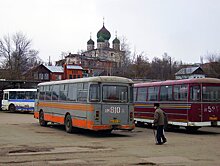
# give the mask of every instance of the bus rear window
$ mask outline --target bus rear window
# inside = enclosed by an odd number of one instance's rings
[[[202,89],[202,95],[203,101],[220,101],[220,87],[218,86],[203,86]]]
[[[103,101],[106,102],[128,102],[128,88],[127,86],[123,86],[109,85],[104,85],[103,88]]]

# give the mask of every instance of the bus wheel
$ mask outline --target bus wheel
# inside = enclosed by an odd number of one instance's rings
[[[67,133],[72,133],[73,130],[72,121],[71,115],[68,114],[65,118],[65,129]]]
[[[47,121],[44,120],[44,115],[43,111],[40,111],[39,116],[39,122],[40,126],[45,126],[43,127],[47,126]]]
[[[9,111],[11,112],[15,112],[16,110],[16,108],[14,104],[10,104],[12,105],[9,105]]]
[[[137,127],[144,127],[144,122],[137,121],[136,124]]]

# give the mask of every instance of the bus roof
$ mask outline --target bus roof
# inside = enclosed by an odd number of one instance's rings
[[[138,87],[153,86],[168,85],[178,84],[191,83],[209,83],[220,84],[220,79],[214,78],[196,78],[192,79],[188,79],[176,80],[171,80],[163,81],[155,82],[139,83],[135,84],[134,87]]]
[[[38,86],[49,85],[61,84],[74,83],[91,82],[98,82],[119,83],[133,84],[133,81],[130,79],[122,77],[110,76],[100,76],[96,77],[92,77],[84,78],[72,79],[57,81],[53,81],[49,82],[39,83]]]
[[[5,89],[3,90],[4,92],[9,91],[37,91],[37,89]]]

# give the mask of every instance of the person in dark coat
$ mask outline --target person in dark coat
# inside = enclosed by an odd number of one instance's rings
[[[167,122],[166,115],[162,109],[160,107],[159,103],[155,103],[154,106],[155,111],[154,114],[154,118],[153,125],[157,127],[157,131],[156,135],[157,143],[155,144],[160,145],[161,145],[165,143],[166,141],[167,143],[167,140],[165,136],[164,135],[164,127],[166,120]]]

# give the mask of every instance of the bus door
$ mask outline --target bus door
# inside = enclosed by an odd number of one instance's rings
[[[105,124],[114,125],[119,125],[128,124],[129,122],[129,108],[128,99],[129,101],[128,94],[128,90],[129,90],[128,86],[124,85],[103,85],[102,88],[102,116],[101,123],[105,125]]]
[[[190,98],[191,108],[189,113],[188,111],[188,117],[189,121],[194,122],[200,122],[202,121],[203,111],[202,113],[203,106],[201,100],[201,86],[198,84],[192,84],[194,85],[190,85]]]
[[[204,85],[202,87],[202,97],[203,117],[202,121],[211,121],[212,123],[212,125],[217,125],[217,121],[219,121],[220,119],[220,103],[219,105],[220,99],[220,86]]]
[[[9,101],[8,103],[9,97],[9,93],[7,90],[5,93],[4,91],[2,102],[2,108],[3,110],[7,110],[9,105]]]

